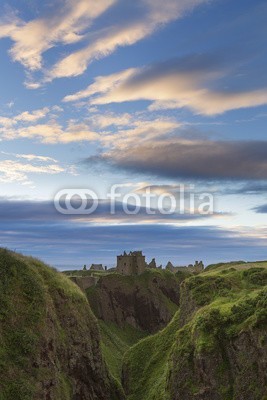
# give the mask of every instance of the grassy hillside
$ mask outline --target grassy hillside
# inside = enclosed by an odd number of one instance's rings
[[[200,275],[172,274],[168,271],[150,270],[138,277],[127,277],[116,274],[102,275],[96,287],[90,288],[85,295],[66,275],[59,273],[37,260],[0,249],[0,400],[39,400],[43,398],[54,400],[90,399],[95,400],[119,400],[125,398],[119,383],[122,368],[122,383],[128,400],[267,400],[267,262],[252,263],[238,262],[213,265]],[[88,298],[98,319],[98,323],[89,306]]]
[[[260,267],[261,268],[267,268],[267,261],[248,262],[242,261],[232,261],[234,262],[226,263],[222,263],[212,264],[206,267],[204,273],[209,272],[212,270],[221,271],[225,269],[226,270],[233,268],[240,271],[241,270],[247,269]]]
[[[122,399],[123,397],[107,370],[100,349],[100,338],[97,322],[91,311],[85,295],[68,278],[52,269],[35,259],[25,257],[0,248],[0,400],[39,400],[43,398],[54,400],[69,400],[85,398],[100,399]]]
[[[118,327],[115,323],[106,323],[103,321],[99,320],[100,331],[101,337],[101,341],[102,351],[110,371],[119,382],[121,380],[122,366],[122,361],[125,353],[135,344],[143,338],[149,334],[139,330],[127,324],[122,328]]]
[[[155,335],[143,340],[128,351],[124,360],[124,386],[129,400],[155,400],[159,398],[163,400],[193,399],[218,400],[240,400],[244,399],[259,400],[267,400],[267,281],[267,263],[251,264],[238,263],[213,266],[203,274],[186,279],[181,286],[181,308],[167,328]]]
[[[114,376],[118,379],[121,379],[122,360],[124,355],[129,348],[148,335],[159,330],[168,324],[179,307],[180,289],[180,283],[184,280],[187,275],[181,273],[175,275],[168,271],[151,269],[139,276],[125,276],[114,273],[101,278],[96,286],[87,290],[87,294],[89,302],[96,316],[99,320],[102,342],[102,349],[107,363]]]
[[[134,346],[124,355],[123,379],[126,392],[128,394],[127,399],[132,400],[142,399],[147,400],[157,399],[166,400],[169,398],[166,388],[166,383],[169,370],[169,361],[173,344],[175,340],[176,334],[179,329],[179,310],[167,327],[158,333],[142,340]]]

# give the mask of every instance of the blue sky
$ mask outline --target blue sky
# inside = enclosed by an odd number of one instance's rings
[[[266,2],[257,0],[167,0],[163,3],[158,0],[98,0],[68,0],[44,1],[9,0],[1,2],[0,31],[1,72],[0,77],[0,218],[0,245],[39,257],[56,266],[79,266],[85,263],[102,262],[112,266],[117,253],[126,250],[143,249],[148,258],[155,257],[161,265],[170,260],[175,264],[183,265],[201,258],[207,263],[239,259],[251,260],[266,259],[267,214],[267,151],[266,130],[267,108]],[[177,187],[193,185],[196,195],[207,191],[214,196],[214,214],[202,216],[197,213],[147,216],[143,209],[135,216],[125,216],[119,203],[119,211],[111,218],[107,205],[107,197],[113,184],[118,184],[122,194],[139,194],[149,187],[156,195],[177,193]],[[89,216],[58,215],[53,204],[55,193],[66,188],[75,189],[88,188],[98,194],[101,204],[96,213]]]

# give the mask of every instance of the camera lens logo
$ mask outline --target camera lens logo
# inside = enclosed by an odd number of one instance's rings
[[[80,215],[91,214],[96,211],[99,203],[98,197],[95,192],[89,189],[63,189],[58,192],[55,196],[54,201],[54,205],[57,211],[62,214],[73,215]]]

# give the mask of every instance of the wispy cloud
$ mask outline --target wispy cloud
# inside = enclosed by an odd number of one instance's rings
[[[0,115],[0,126],[3,126],[7,128],[17,124],[19,122],[25,122],[30,123],[35,122],[45,117],[50,111],[51,110],[47,107],[42,108],[44,109],[40,109],[32,111],[33,112],[26,111],[12,117],[13,118],[5,117],[1,117]]]
[[[23,126],[20,125],[15,127],[11,126],[12,127],[7,126],[2,128],[0,126],[0,137],[4,140],[14,140],[19,138],[23,138],[41,141],[43,143],[51,144],[62,143],[67,143],[83,141],[93,141],[99,139],[99,134],[91,129],[87,124],[70,121],[68,122],[66,127],[63,126],[56,121],[52,120],[46,122],[42,124],[30,124]]]
[[[0,117],[0,138],[3,140],[14,140],[20,138],[24,138],[38,140],[42,142],[51,144],[56,143],[67,143],[83,141],[92,141],[98,139],[99,135],[86,123],[82,123],[72,120],[68,120],[64,125],[57,122],[58,113],[62,113],[62,108],[58,106],[51,107],[47,107],[29,112],[28,110],[11,117]],[[45,119],[47,120],[41,122],[40,120]]]
[[[19,159],[25,159],[31,161],[36,161],[52,162],[57,163],[58,161],[53,158],[46,156],[41,156],[33,154],[22,154],[10,153],[2,151],[1,150],[1,154],[12,156]]]
[[[71,119],[64,121],[66,123],[58,122],[58,113],[62,111],[59,107],[55,106],[51,108],[46,108],[30,112],[27,111],[13,117],[4,117],[0,118],[0,138],[3,140],[13,140],[19,138],[24,138],[36,140],[49,144],[78,142],[85,141],[97,141],[106,147],[112,145],[116,141],[120,147],[124,147],[137,140],[145,140],[163,136],[171,132],[184,124],[172,118],[163,117],[159,116],[155,119],[149,118],[148,113],[140,114],[136,113],[130,114],[129,113],[119,114],[112,112],[96,112],[90,116],[86,115],[81,123],[78,119]],[[39,120],[45,117],[47,118],[41,123]],[[117,141],[119,135],[121,141]]]
[[[122,0],[100,0],[96,1],[88,0],[64,0],[64,6],[60,8],[61,2],[58,6],[58,12],[26,22],[13,15],[7,16],[5,20],[0,21],[0,37],[10,37],[14,43],[10,51],[13,60],[19,62],[28,70],[33,72],[42,69],[44,73],[44,79],[40,81],[35,81],[30,77],[26,83],[27,88],[35,89],[39,87],[42,82],[47,82],[59,77],[71,77],[83,74],[90,63],[94,60],[108,56],[118,48],[124,46],[130,46],[152,34],[157,29],[175,19],[180,18],[197,6],[208,2],[208,0],[190,0],[184,1],[166,0],[163,8],[160,0],[139,0],[135,2]],[[123,4],[128,10],[128,17],[118,24],[110,24],[104,29],[94,30],[88,33],[88,29],[93,21],[117,2],[119,7]],[[84,47],[70,53],[59,61],[50,69],[44,68],[42,56],[46,51],[60,44],[65,45],[76,43],[82,41],[86,43]]]
[[[0,182],[5,183],[19,182],[24,185],[31,185],[32,181],[29,178],[29,174],[57,174],[62,172],[65,170],[57,164],[41,165],[36,165],[28,163],[24,163],[11,160],[2,160],[0,163]]]
[[[90,98],[90,105],[100,105],[114,103],[120,103],[132,101],[146,100],[151,103],[149,107],[151,111],[163,109],[177,109],[187,107],[195,113],[209,116],[223,113],[230,110],[259,106],[267,103],[267,87],[251,89],[234,90],[212,89],[215,81],[217,86],[221,79],[229,77],[232,72],[223,60],[211,55],[194,55],[164,63],[141,68],[131,68],[112,75],[96,77],[95,82],[85,89],[74,94],[66,96],[63,100],[67,102]]]
[[[151,34],[158,28],[171,21],[183,16],[186,12],[191,11],[195,6],[208,2],[205,0],[190,0],[184,1],[170,0],[164,1],[164,8],[159,0],[140,0],[134,3],[131,2],[131,6],[138,6],[142,13],[134,19],[130,19],[115,26],[111,26],[99,32],[95,32],[93,36],[90,44],[86,47],[64,58],[53,67],[48,73],[46,79],[48,81],[56,78],[76,76],[82,74],[93,60],[105,57],[113,52],[119,47],[132,45]]]
[[[70,44],[78,42],[83,39],[83,32],[91,25],[92,21],[100,15],[111,6],[115,2],[112,0],[100,0],[96,1],[88,0],[65,0],[54,5],[53,13],[50,12],[47,16],[26,22],[12,15],[8,16],[0,22],[0,37],[10,37],[14,43],[10,51],[13,60],[21,63],[28,69],[32,71],[38,70],[42,68],[42,54],[49,49],[59,44]]]

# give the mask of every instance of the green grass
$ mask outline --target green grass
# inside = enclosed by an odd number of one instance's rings
[[[267,261],[248,262],[242,261],[231,261],[233,262],[224,263],[212,264],[206,267],[204,271],[204,273],[208,272],[209,273],[213,271],[217,272],[221,271],[225,269],[230,269],[232,268],[238,270],[250,269],[251,268],[258,267],[267,268]]]
[[[80,358],[82,363],[84,355],[82,350],[87,349],[86,357],[89,363],[89,358],[97,357],[99,385],[106,385],[107,390],[117,390],[112,379],[110,381],[98,348],[100,338],[96,319],[91,311],[85,294],[66,276],[55,271],[38,260],[11,252],[0,248],[0,400],[31,400],[43,397],[42,384],[52,382],[52,398],[59,400],[71,400],[73,396],[73,378],[72,373],[68,366],[70,359],[80,351]],[[87,351],[91,348],[92,354]]]
[[[170,356],[173,344],[179,324],[179,311],[175,316],[168,326],[165,329],[154,335],[142,340],[128,351],[125,355],[124,362],[124,372],[129,378],[129,392],[127,398],[129,400],[159,400],[169,400],[169,395],[166,389],[166,383],[169,370],[169,365],[168,361]]]
[[[126,325],[122,328],[118,327],[115,323],[106,323],[103,321],[99,320],[100,331],[101,337],[101,343],[103,354],[108,366],[110,371],[119,382],[121,379],[122,362],[124,355],[128,350],[132,346],[149,334],[142,331],[136,329],[129,325]]]
[[[180,282],[185,278],[185,274],[179,273],[176,276],[170,272],[165,270],[153,270],[148,269],[146,272],[138,276],[124,276],[117,273],[113,273],[107,276],[103,276],[97,285],[88,289],[86,292],[90,304],[96,316],[100,318],[99,302],[100,304],[103,289],[106,294],[109,290],[114,294],[119,292],[126,296],[132,296],[135,290],[138,290],[138,295],[157,303],[160,301],[162,305],[164,304],[167,313],[172,317],[178,309],[178,305],[172,302],[164,292],[159,288],[170,288],[179,287]],[[106,323],[99,319],[100,328],[102,340],[102,348],[105,359],[112,373],[117,379],[121,379],[122,361],[125,353],[142,338],[147,337],[149,333],[138,329],[128,324],[120,327],[114,323]]]
[[[129,395],[127,400],[168,400],[172,399],[177,391],[193,398],[200,391],[199,382],[194,371],[194,359],[201,357],[212,357],[219,352],[222,361],[216,366],[215,377],[218,383],[218,390],[223,400],[234,400],[235,386],[234,378],[229,377],[230,366],[226,348],[231,341],[243,332],[262,332],[262,344],[258,343],[259,347],[266,345],[267,313],[267,263],[237,263],[214,265],[202,274],[190,277],[181,284],[189,297],[185,301],[193,302],[194,307],[190,308],[192,314],[186,326],[180,326],[178,312],[171,323],[162,331],[139,342],[126,353],[123,366],[126,378],[126,387]],[[243,353],[242,369],[239,374],[255,374],[248,358]],[[251,389],[246,381],[242,383],[248,391],[252,389],[256,399],[262,400],[263,387],[257,388],[257,384]]]
[[[80,277],[95,276],[103,276],[108,275],[111,273],[109,272],[104,270],[102,271],[89,270],[85,270],[81,269],[83,270],[71,270],[63,271],[62,273],[67,276],[76,276]]]
[[[182,285],[183,291],[188,296],[183,303],[190,302],[190,314],[186,325],[182,325],[182,311],[162,293],[157,296],[174,317],[167,327],[154,335],[149,335],[128,325],[119,328],[115,323],[105,323],[99,320],[102,352],[111,373],[118,382],[120,380],[122,367],[126,385],[127,400],[171,400],[178,390],[193,398],[200,392],[200,384],[194,369],[196,359],[220,357],[212,374],[218,385],[218,392],[223,400],[233,400],[235,396],[235,379],[242,381],[242,385],[254,395],[253,400],[266,400],[262,396],[263,388],[257,384],[257,372],[245,353],[241,355],[242,359],[240,376],[229,378],[230,365],[226,349],[229,343],[236,339],[243,333],[257,332],[255,339],[259,348],[266,346],[267,314],[267,262],[246,263],[241,261],[210,266],[201,275],[175,274],[162,270],[147,270],[143,275],[126,277],[115,273],[98,273],[103,281],[109,281],[113,289],[117,287],[126,294],[137,286],[141,293],[148,293],[152,282]],[[55,347],[62,353],[72,350],[76,352],[73,342],[92,340],[96,347],[99,334],[96,320],[89,308],[86,296],[68,277],[72,273],[60,274],[36,259],[21,256],[0,248],[0,400],[31,400],[41,398],[40,383],[52,379],[56,382],[53,396],[58,400],[72,400],[72,381],[59,357],[55,358],[55,368],[39,364],[45,339],[48,343],[53,339]],[[87,290],[88,297],[97,301],[98,286]],[[93,326],[90,337],[86,337],[88,319]],[[89,271],[77,271],[83,276],[89,275]],[[247,371],[254,378],[246,382]]]

